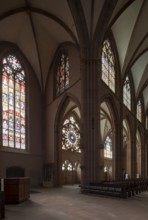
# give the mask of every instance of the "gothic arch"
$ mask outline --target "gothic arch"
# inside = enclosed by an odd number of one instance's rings
[[[131,110],[129,110],[133,112],[136,108],[135,92],[135,91],[133,78],[131,72],[129,72],[129,73],[124,75],[122,81],[122,98],[123,96],[123,91],[124,83],[126,79],[127,75],[129,79],[130,88],[131,96]]]
[[[115,101],[114,95],[110,93],[109,93],[105,94],[105,95],[101,97],[100,102],[100,107],[102,103],[105,102],[106,102],[108,106],[111,111],[112,115],[112,119],[113,118],[115,123],[115,127],[117,127],[117,123],[115,122],[117,122],[119,118],[119,114],[117,108],[117,103]]]
[[[138,103],[140,100],[141,108],[141,120],[138,121],[142,123],[142,124],[146,124],[144,122],[145,116],[145,112],[144,101],[142,93],[141,95],[137,97],[136,102],[136,118],[137,116],[137,109]],[[137,119],[138,119],[138,118],[137,117]]]
[[[77,119],[80,126],[80,131],[81,129],[81,125],[80,120],[81,116],[80,109],[80,105],[76,98],[72,95],[67,93],[68,94],[65,94],[59,106],[56,116],[54,130],[55,130],[54,135],[55,133],[54,141],[55,145],[54,143],[55,149],[54,147],[55,163],[55,186],[61,186],[62,184],[62,176],[61,171],[62,161],[63,159],[66,160],[62,155],[61,144],[61,134],[62,124],[65,118],[72,113],[72,114],[76,116]],[[66,159],[72,162],[71,159],[68,158]]]
[[[6,54],[10,52],[15,54],[20,61],[21,59],[21,63],[26,73],[28,79],[30,77],[29,73],[33,74],[34,79],[35,78],[38,88],[41,90],[41,86],[40,85],[37,77],[35,73],[33,68],[25,55],[17,45],[11,42],[5,41],[0,41],[0,49],[1,51],[0,56],[0,60],[4,55],[5,54]]]
[[[26,136],[24,139],[26,139],[25,143],[25,147],[23,147],[23,150],[25,150],[29,151],[30,149],[29,145],[30,139],[30,134],[33,131],[29,132],[30,121],[31,122],[29,113],[31,108],[31,94],[33,89],[31,88],[30,90],[29,85],[35,78],[35,82],[37,86],[37,89],[41,90],[41,88],[39,84],[39,82],[29,62],[21,50],[16,44],[6,41],[1,41],[0,44],[0,60],[1,76],[2,74],[2,65],[3,67],[2,60],[5,58],[11,55],[13,57],[21,64],[21,72],[23,69],[24,75],[25,86],[24,105],[24,112],[23,124],[25,128],[25,132]],[[14,125],[17,120],[17,125],[22,124],[19,122],[19,118],[23,117],[22,116],[20,113],[18,118],[15,116],[15,121],[14,119],[13,126],[15,127]],[[16,98],[16,94],[17,92],[20,96],[20,92],[16,91],[16,90],[14,87],[15,93],[15,100]],[[21,139],[20,137],[16,137],[14,138],[22,140]],[[14,129],[13,133],[14,131],[17,135],[18,129],[16,133],[15,129]],[[16,149],[21,149],[20,147],[16,147]],[[0,80],[1,84],[2,82],[2,77]],[[2,94],[2,87],[0,90]],[[0,120],[2,124],[2,117]],[[0,99],[2,102],[2,96]],[[9,95],[10,97],[10,93],[9,91]],[[15,102],[15,106],[16,108],[16,104]],[[13,114],[13,118],[14,116],[15,114]],[[20,89],[21,88],[17,89],[20,90]]]
[[[98,50],[98,56],[100,57],[101,61],[101,67],[102,65],[102,51],[103,45],[105,41],[108,41],[110,46],[114,62],[115,80],[114,78],[115,82],[114,81],[115,85],[114,92],[118,97],[120,93],[121,81],[121,74],[119,58],[118,52],[114,36],[111,30],[110,30],[108,31],[107,31],[101,45],[101,53],[99,48]],[[100,76],[102,79],[102,68],[100,67],[101,68],[101,72]],[[104,82],[103,80],[100,81]],[[109,84],[108,87],[110,88]]]
[[[116,175],[115,165],[116,163],[117,147],[117,143],[116,130],[117,126],[116,121],[117,123],[117,114],[114,113],[116,112],[114,102],[108,97],[103,100],[100,105],[100,114],[104,113],[103,118],[101,115],[100,118],[100,139],[102,143],[102,146],[100,150],[101,159],[100,157],[101,164],[101,168],[103,165],[103,169],[105,166],[112,167],[112,174],[106,179],[115,179]],[[112,152],[110,158],[111,159],[105,159],[103,155],[104,155],[104,146],[107,137],[109,137],[112,142]],[[102,169],[101,179],[102,178],[106,178],[105,176],[103,177],[103,174],[104,170]]]

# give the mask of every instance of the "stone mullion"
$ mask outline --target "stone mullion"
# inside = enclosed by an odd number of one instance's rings
[[[99,161],[98,143],[99,130],[98,129],[99,117],[98,98],[98,61],[94,59],[93,58],[90,62],[91,72],[91,80],[92,78],[91,85],[91,96],[92,104],[91,102],[92,120],[92,142],[91,149],[92,147],[91,164],[91,171],[92,175],[91,178],[92,182],[97,182],[98,180],[99,166],[98,159]]]

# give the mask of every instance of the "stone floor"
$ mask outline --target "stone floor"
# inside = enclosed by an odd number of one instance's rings
[[[45,188],[35,189],[31,194],[29,200],[20,204],[16,205],[7,205],[6,208],[5,219],[16,220],[113,220],[111,219],[120,220],[148,220],[148,192],[140,193],[139,195],[126,199],[107,197],[91,195],[81,194],[78,186],[72,186],[74,187],[66,186],[61,187],[63,188],[59,188],[49,189]]]

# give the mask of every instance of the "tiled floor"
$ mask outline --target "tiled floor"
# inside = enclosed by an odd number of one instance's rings
[[[137,196],[132,197],[128,199],[124,199],[108,197],[88,195],[81,194],[80,190],[77,186],[71,187],[66,187],[50,189],[45,188],[41,189],[37,189],[30,195],[30,199],[27,201],[17,205],[6,205],[6,220],[17,220],[113,220],[111,219],[120,220],[148,220],[148,192],[141,193]]]

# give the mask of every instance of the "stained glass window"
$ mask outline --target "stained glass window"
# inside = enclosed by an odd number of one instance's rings
[[[105,40],[103,44],[102,51],[102,79],[108,86],[114,93],[115,91],[115,61],[113,53],[111,47],[110,42],[107,40]]]
[[[127,76],[124,82],[123,91],[123,102],[128,109],[131,110],[131,91],[129,77]]]
[[[142,112],[141,105],[141,101],[139,100],[137,104],[137,118],[141,123],[142,117]]]
[[[108,136],[107,136],[104,143],[104,157],[106,158],[110,158],[111,160],[112,156],[112,141],[110,137]]]
[[[64,121],[62,129],[62,149],[65,150],[75,151],[80,153],[81,152],[80,147],[80,129],[78,124],[73,116],[68,117],[65,121]]]
[[[26,147],[26,141],[25,120],[25,73],[18,59],[13,55],[9,54],[8,56],[3,59],[2,64],[2,142],[3,146],[8,147],[20,149],[25,149]]]
[[[62,165],[62,170],[65,171],[63,170],[67,171],[65,170],[69,171],[72,171],[73,169],[71,162],[67,160],[66,159]]]
[[[65,89],[69,87],[69,59],[68,55],[67,55],[64,53],[63,52],[60,58],[57,70],[56,77],[56,95],[58,95],[62,93]]]

